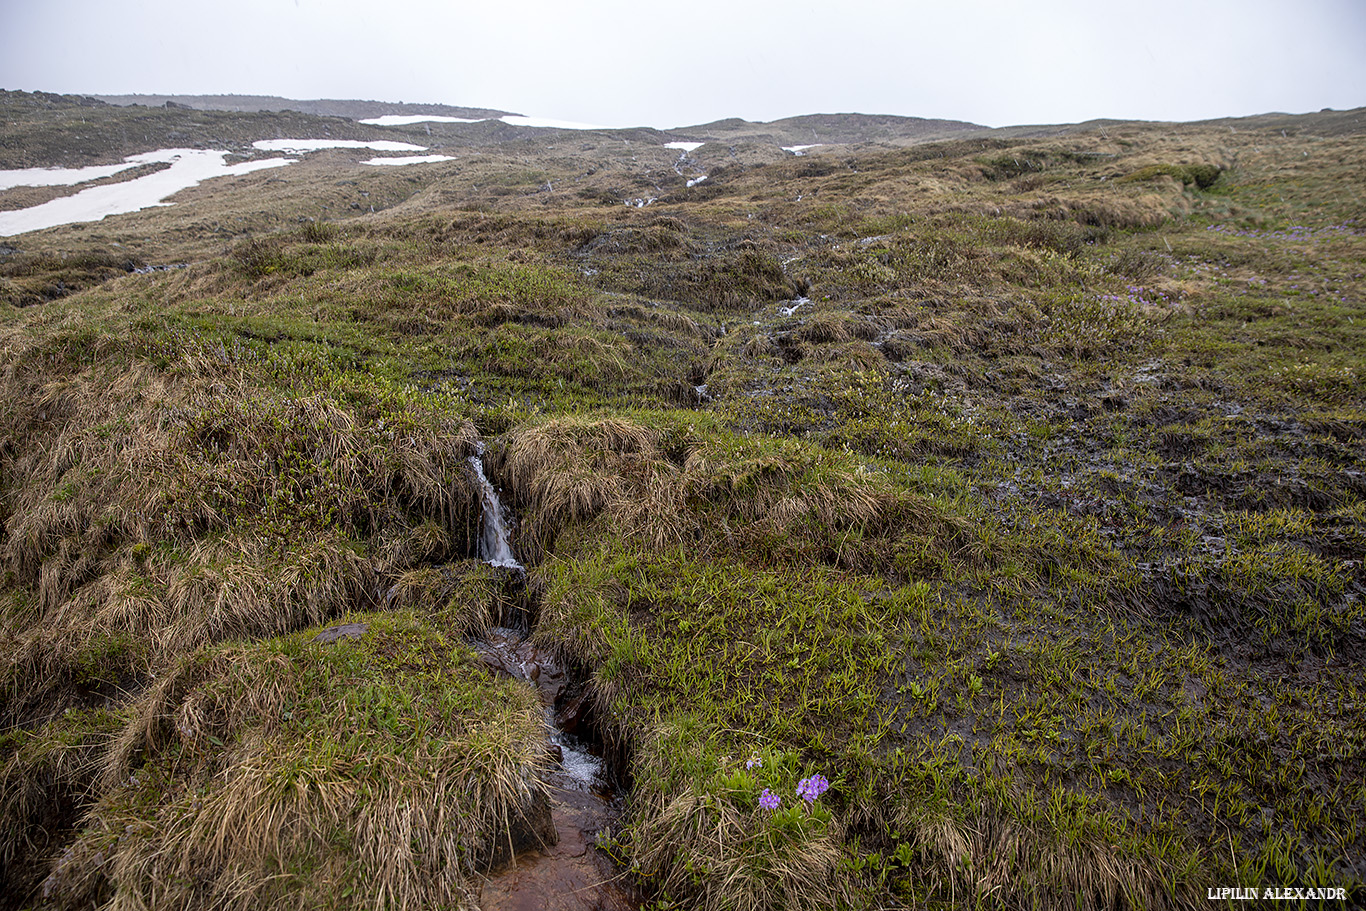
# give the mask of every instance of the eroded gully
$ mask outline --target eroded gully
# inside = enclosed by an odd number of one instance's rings
[[[478,557],[504,573],[512,603],[523,605],[473,644],[490,667],[536,685],[545,710],[549,751],[555,767],[547,780],[555,843],[518,854],[508,866],[490,872],[478,898],[483,911],[632,911],[642,903],[620,868],[596,846],[598,832],[614,827],[620,816],[623,792],[606,751],[584,679],[573,674],[530,638],[539,607],[525,584],[525,570],[512,551],[508,520],[496,491],[483,472],[483,443],[469,460],[481,492],[482,512]]]

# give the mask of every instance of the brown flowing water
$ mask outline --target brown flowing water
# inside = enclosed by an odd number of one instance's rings
[[[483,911],[635,911],[642,901],[620,867],[597,846],[598,833],[616,828],[624,795],[607,759],[584,682],[573,677],[548,650],[538,647],[530,637],[530,622],[535,616],[534,609],[503,621],[519,624],[498,627],[473,643],[489,667],[536,685],[545,711],[549,752],[555,766],[548,778],[550,812],[556,843],[518,854],[507,867],[490,872],[478,900]],[[512,552],[507,521],[496,491],[483,472],[483,444],[470,460],[483,497],[483,521],[479,544],[479,558],[507,572],[510,586],[522,586],[525,571]]]

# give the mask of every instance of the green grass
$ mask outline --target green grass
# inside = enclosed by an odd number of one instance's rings
[[[217,646],[190,656],[135,707],[139,719],[119,740],[104,768],[102,793],[76,838],[43,885],[48,900],[65,905],[89,900],[194,902],[197,890],[231,891],[230,907],[257,907],[287,899],[317,908],[376,895],[437,906],[460,902],[473,877],[503,852],[509,821],[536,814],[535,772],[543,762],[539,699],[527,684],[494,677],[467,646],[447,638],[423,615],[398,612],[343,618],[366,626],[362,635],[328,644],[314,642],[311,631],[254,644]]]

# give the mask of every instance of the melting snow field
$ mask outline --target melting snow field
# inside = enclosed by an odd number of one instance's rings
[[[167,162],[172,166],[159,172],[117,184],[87,188],[78,193],[21,210],[0,212],[0,236],[9,236],[66,224],[98,221],[109,215],[122,214],[167,204],[164,199],[213,177],[235,176],[294,163],[296,158],[276,158],[225,165],[228,152],[213,150],[167,149],[126,157],[124,163],[73,169],[45,168],[0,171],[0,191],[22,186],[71,186],[112,176],[147,163]],[[364,141],[334,139],[272,139],[253,142],[255,149],[298,155],[324,149],[365,149],[383,152],[427,152],[426,146],[388,140]],[[508,115],[499,119],[513,125],[588,130],[605,128],[600,126],[553,119]],[[479,122],[472,120],[431,115],[392,115],[360,121],[364,123],[392,126],[423,122]],[[431,163],[454,160],[451,156],[433,154],[392,158],[372,158],[362,163],[374,166]],[[700,144],[670,144],[688,151]],[[645,206],[654,199],[633,201],[636,205]]]
[[[503,122],[511,125],[576,130],[597,130],[610,128],[599,125],[547,118],[530,117],[517,115],[507,115],[499,119]]]
[[[435,115],[385,115],[379,117],[360,120],[359,123],[370,125],[387,126],[402,126],[425,122],[450,123],[471,123],[482,122],[478,119],[461,118]]]
[[[274,151],[298,154],[325,149],[370,149],[375,151],[402,152],[426,151],[426,147],[407,143],[391,141],[365,141],[330,139],[277,139],[256,141],[252,147],[266,151]]]
[[[678,141],[664,144],[664,148],[675,150],[679,150],[685,153],[690,153],[706,143],[700,142],[691,142]]]
[[[5,190],[20,186],[31,187],[68,186],[112,176],[125,170],[137,167],[144,162],[134,160],[130,158],[122,164],[93,166],[84,168],[69,169],[55,168],[37,168],[17,170],[0,171],[0,190]]]
[[[797,156],[804,155],[805,151],[823,145],[818,143],[819,144],[799,145],[788,147],[781,147],[785,151],[790,152]]]
[[[156,206],[173,204],[162,202],[169,196],[214,177],[243,175],[254,171],[291,164],[295,159],[277,158],[227,165],[223,162],[229,153],[225,151],[182,149],[167,149],[128,157],[124,166],[102,166],[78,170],[90,173],[83,181],[108,176],[110,167],[121,170],[143,164],[169,161],[171,167],[143,177],[121,183],[88,188],[74,195],[60,198],[25,209],[0,213],[0,236],[8,236],[70,223],[98,221],[109,215],[122,214]],[[0,182],[17,173],[31,172],[0,172]]]
[[[497,119],[510,125],[521,126],[578,130],[598,130],[611,128],[598,125],[547,118],[531,117],[516,115],[506,115]],[[425,122],[446,123],[467,123],[486,122],[480,120],[431,115],[385,115],[380,117],[360,120],[362,124],[385,126],[399,126]]]
[[[225,165],[227,151],[180,149],[167,149],[126,157],[124,163],[73,169],[40,168],[0,171],[0,191],[20,186],[68,186],[108,177],[144,164],[167,162],[171,167],[143,177],[116,184],[95,187],[22,210],[0,212],[0,236],[8,236],[67,224],[98,221],[109,215],[122,214],[163,205],[166,198],[212,177],[244,175],[259,170],[293,164],[295,158],[276,158]],[[401,142],[322,139],[276,139],[256,141],[253,146],[260,150],[301,154],[322,149],[364,149],[389,152],[423,152],[427,147]],[[363,163],[370,165],[401,165],[454,160],[448,155],[427,155],[392,158],[373,158]]]
[[[361,163],[367,165],[402,165],[456,160],[451,156],[432,154],[434,155],[397,157],[380,157],[367,160]]]

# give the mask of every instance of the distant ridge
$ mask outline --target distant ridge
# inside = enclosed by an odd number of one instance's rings
[[[853,113],[799,115],[770,122],[750,122],[736,117],[695,126],[675,127],[670,133],[692,132],[718,139],[775,139],[830,144],[932,138],[987,128],[964,121]],[[337,116],[357,120],[390,115],[428,115],[477,119],[496,119],[513,112],[491,109],[435,104],[335,99],[303,100],[254,95],[203,95],[135,94],[127,95],[92,95],[87,97],[118,106],[140,105],[150,107],[179,106],[196,110],[249,113],[290,111],[320,116]]]
[[[770,126],[796,130],[809,129],[815,141],[837,142],[847,134],[858,137],[857,141],[872,141],[947,134],[968,131],[979,131],[987,128],[977,124],[963,121],[889,115],[874,115],[854,113],[816,114],[797,116],[774,121]]]
[[[149,107],[164,107],[169,103],[197,110],[236,112],[267,112],[290,111],[321,116],[337,116],[356,120],[387,115],[430,115],[476,119],[500,117],[511,112],[488,109],[432,104],[333,99],[297,100],[274,96],[242,95],[181,95],[133,94],[129,95],[94,95],[89,97],[117,106],[143,105]]]
[[[671,135],[719,141],[769,141],[799,145],[822,145],[885,142],[899,143],[931,141],[990,129],[970,122],[889,115],[874,115],[854,113],[800,115],[768,122],[752,122],[737,118],[729,118],[695,126],[679,127],[668,131]]]

